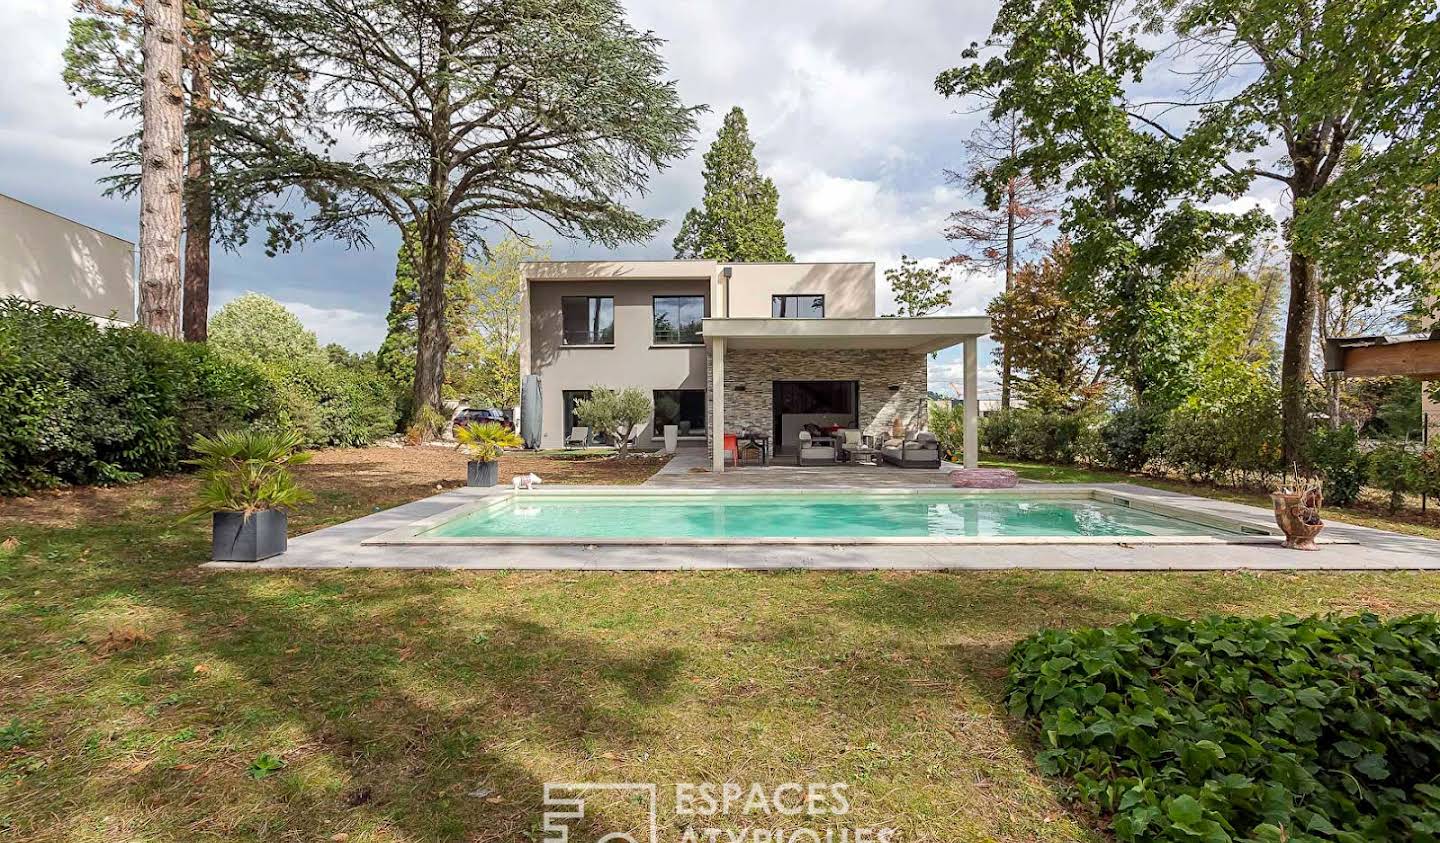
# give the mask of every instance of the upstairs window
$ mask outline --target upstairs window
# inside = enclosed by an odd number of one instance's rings
[[[804,319],[823,318],[825,314],[825,296],[816,294],[800,294],[796,295],[772,295],[772,318],[791,318]]]
[[[653,300],[653,341],[655,345],[678,344],[698,344],[702,342],[702,322],[705,310],[705,296],[656,296]]]
[[[562,298],[563,345],[610,345],[614,343],[614,297],[567,296]]]

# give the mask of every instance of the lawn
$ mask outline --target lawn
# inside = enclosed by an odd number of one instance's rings
[[[1268,494],[1261,490],[1250,490],[1205,483],[1188,482],[1182,479],[1074,466],[1064,466],[1030,462],[986,455],[982,462],[983,466],[1014,469],[1022,479],[1051,483],[1127,483],[1247,504],[1268,509],[1273,507]],[[1425,512],[1420,511],[1421,501],[1418,496],[1408,496],[1404,510],[1392,515],[1388,511],[1386,494],[1367,488],[1355,504],[1345,507],[1326,506],[1322,515],[1327,519],[1440,540],[1440,502],[1430,501]]]
[[[1020,637],[1045,626],[1111,623],[1138,611],[1259,613],[1373,610],[1387,615],[1440,608],[1440,574],[1116,574],[1055,572],[935,574],[799,573],[202,572],[208,539],[203,525],[174,523],[192,483],[173,479],[0,503],[0,832],[34,841],[195,840],[499,841],[540,840],[541,785],[548,781],[848,783],[853,810],[843,825],[895,826],[902,841],[1100,841],[1099,822],[1065,806],[1061,787],[1034,772],[1031,738],[1000,712],[1006,650]],[[305,474],[322,499],[295,521],[303,531],[454,484],[460,473],[445,451],[372,449],[322,454]],[[593,482],[633,481],[655,465],[574,459]],[[618,799],[598,806],[606,831],[639,830],[643,809]],[[563,468],[544,456],[508,461],[505,470],[555,475]],[[672,807],[661,800],[661,840],[677,839]]]

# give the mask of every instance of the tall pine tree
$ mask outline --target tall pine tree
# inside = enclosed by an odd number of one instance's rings
[[[794,260],[786,245],[783,223],[778,216],[778,191],[772,180],[760,175],[745,115],[741,108],[735,106],[726,116],[715,141],[704,156],[704,196],[702,206],[688,211],[673,243],[677,258],[695,258],[721,261],[786,262]]]

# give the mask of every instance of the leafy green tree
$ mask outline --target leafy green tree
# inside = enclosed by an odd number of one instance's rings
[[[483,241],[487,230],[515,230],[536,221],[567,237],[582,237],[610,247],[648,239],[663,224],[625,206],[624,198],[645,188],[653,172],[688,152],[696,109],[681,105],[673,83],[664,81],[659,39],[627,24],[620,0],[411,0],[358,4],[345,0],[252,0],[251,26],[270,35],[282,53],[313,80],[309,99],[330,125],[358,138],[354,155],[328,154],[300,144],[272,144],[266,164],[295,174],[299,182],[326,191],[334,200],[309,220],[304,233],[330,234],[365,243],[368,223],[381,217],[402,230],[412,227],[417,244],[417,349],[412,401],[417,409],[439,407],[450,341],[445,326],[452,237],[468,245]]]
[[[1368,302],[1394,293],[1397,286],[1424,293],[1436,280],[1423,261],[1440,243],[1440,202],[1404,198],[1432,188],[1439,173],[1440,87],[1440,23],[1431,0],[1163,0],[1162,9],[1176,12],[1175,32],[1209,48],[1201,70],[1214,80],[1253,74],[1247,84],[1218,99],[1216,84],[1191,93],[1206,102],[1183,140],[1198,138],[1222,155],[1214,166],[1245,178],[1278,182],[1289,191],[1294,211],[1286,227],[1290,237],[1290,293],[1281,366],[1281,384],[1287,460],[1301,460],[1308,429],[1307,385],[1323,267],[1325,283]],[[1226,160],[1234,154],[1257,155],[1270,143],[1284,150],[1273,168],[1262,167],[1254,157],[1241,169]]]
[[[473,402],[501,408],[517,407],[520,399],[520,344],[523,314],[522,306],[524,286],[523,262],[547,259],[546,250],[518,238],[507,238],[491,248],[489,256],[474,267],[470,275],[471,298],[467,332],[457,343],[452,357],[450,383],[456,394],[467,397]]]
[[[1130,379],[1141,393],[1160,385],[1164,398],[1178,397],[1163,377],[1178,357],[1172,338],[1179,335],[1159,292],[1199,256],[1226,247],[1236,256],[1263,221],[1205,210],[1203,204],[1240,195],[1259,179],[1277,182],[1288,191],[1294,212],[1285,229],[1290,248],[1290,293],[1280,370],[1286,460],[1301,460],[1309,420],[1305,395],[1323,260],[1326,282],[1372,297],[1394,291],[1397,285],[1428,286],[1433,280],[1420,259],[1435,245],[1435,201],[1400,197],[1407,192],[1422,194],[1438,170],[1433,129],[1440,120],[1435,51],[1440,34],[1432,0],[1158,0],[1009,0],[1001,8],[991,41],[1004,56],[942,74],[938,83],[945,94],[996,93],[994,114],[1019,112],[1038,145],[998,169],[1030,173],[1044,183],[1064,178],[1071,191],[1063,227],[1075,242],[1077,283],[1098,292],[1113,355],[1143,364]],[[1158,49],[1188,49],[1197,66],[1179,100],[1144,100],[1140,93]],[[1272,164],[1261,159],[1272,146],[1283,150]]]
[[[1138,16],[1131,0],[1007,0],[1000,8],[988,44],[1001,54],[941,73],[935,84],[944,96],[975,97],[991,104],[990,115],[995,120],[1018,119],[1027,143],[999,161],[977,180],[994,205],[1008,180],[1023,176],[1042,188],[1063,187],[1066,193],[1061,228],[1072,244],[1065,280],[1068,295],[1096,325],[1107,366],[1129,385],[1141,402],[1172,407],[1184,397],[1187,384],[1176,376],[1190,342],[1185,315],[1174,310],[1176,280],[1201,256],[1222,251],[1240,257],[1267,220],[1259,211],[1240,216],[1208,209],[1205,205],[1241,195],[1249,179],[1209,167],[1219,144],[1205,137],[1182,145],[1151,123],[1133,95],[1155,54],[1142,32],[1156,23],[1154,16]],[[973,44],[964,57],[978,60],[981,48]]]
[[[211,318],[209,343],[219,350],[263,363],[329,365],[328,357],[318,344],[315,334],[306,329],[298,317],[273,298],[258,293],[248,292],[226,304]]]
[[[1016,271],[1011,290],[996,297],[987,309],[992,321],[992,337],[1007,350],[1015,372],[1015,390],[1028,406],[1046,412],[1083,410],[1103,394],[1105,387],[1105,369],[1101,363],[1095,323],[1067,296],[1064,281],[1071,259],[1068,242],[1058,241],[1041,261],[1022,264]]]
[[[701,207],[688,210],[673,243],[676,258],[708,259],[717,261],[788,262],[794,260],[787,247],[778,209],[778,191],[771,179],[760,175],[744,111],[737,106],[726,115],[715,140],[704,156],[704,194]]]
[[[896,317],[922,317],[936,312],[951,305],[950,276],[938,268],[920,266],[917,260],[902,254],[900,267],[886,269],[885,275],[896,301],[897,307]]]

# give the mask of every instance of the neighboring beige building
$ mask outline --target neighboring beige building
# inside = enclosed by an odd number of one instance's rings
[[[135,318],[134,244],[12,198],[0,194],[0,296],[16,296],[105,319],[133,322]]]
[[[572,407],[595,386],[640,388],[650,393],[656,414],[636,440],[641,447],[657,445],[665,425],[676,424],[683,442],[710,447],[714,470],[723,470],[723,435],[755,429],[770,436],[780,454],[793,452],[802,424],[850,427],[883,439],[896,423],[914,433],[922,427],[927,398],[927,354],[961,343],[965,351],[965,399],[968,429],[966,463],[975,464],[977,339],[990,331],[987,317],[877,318],[874,263],[721,263],[705,260],[536,262],[525,264],[525,313],[520,374],[538,376],[541,414],[539,447],[561,447],[575,425]]]

